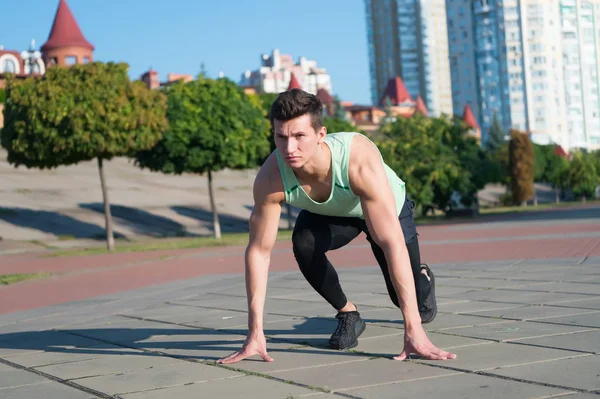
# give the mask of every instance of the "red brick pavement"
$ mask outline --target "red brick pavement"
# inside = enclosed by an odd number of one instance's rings
[[[0,288],[0,314],[29,309],[128,290],[199,276],[215,274],[243,273],[243,247],[213,247],[200,249],[175,250],[74,257],[42,257],[34,255],[13,255],[0,258],[0,274],[19,272],[42,271],[64,273],[48,279],[18,283]],[[577,257],[600,256],[600,234],[600,224],[582,224],[547,223],[518,228],[495,225],[460,225],[423,226],[419,228],[423,261],[431,263]],[[340,250],[331,252],[329,257],[336,267],[376,266],[375,260],[364,238],[359,238],[352,244]],[[296,270],[296,265],[288,242],[280,242],[272,255],[271,270]],[[568,237],[574,233],[592,233],[582,237]],[[447,240],[464,240],[456,244]]]

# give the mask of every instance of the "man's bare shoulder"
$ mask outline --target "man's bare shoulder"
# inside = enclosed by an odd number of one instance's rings
[[[264,203],[282,203],[285,199],[284,190],[275,151],[274,151],[262,165],[255,179],[253,189],[255,204]]]
[[[373,142],[363,135],[357,134],[352,137],[349,160],[349,170],[356,170],[374,163],[379,163],[381,160],[381,156],[378,147]]]
[[[357,134],[353,136],[350,147],[350,152],[348,170],[348,174],[351,187],[356,194],[360,193],[365,185],[365,182],[372,179],[377,180],[385,178],[385,174],[381,175],[382,167],[381,156],[379,150],[375,144],[365,136]]]

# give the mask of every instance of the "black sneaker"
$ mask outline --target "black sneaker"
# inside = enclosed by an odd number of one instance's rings
[[[421,268],[425,268],[430,279],[429,281],[426,276],[422,274],[419,277],[423,279],[422,284],[427,284],[429,289],[424,291],[423,293],[425,296],[421,302],[419,309],[422,324],[428,323],[434,320],[437,314],[437,306],[435,294],[435,278],[433,273],[429,267],[425,264],[421,264]]]
[[[329,345],[334,349],[342,350],[352,348],[358,345],[358,338],[364,331],[366,327],[366,324],[357,311],[353,311],[349,312],[340,312],[335,316],[338,320],[338,327],[329,340]]]

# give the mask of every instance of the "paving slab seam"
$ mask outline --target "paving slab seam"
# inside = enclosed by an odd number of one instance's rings
[[[242,369],[224,364],[219,364],[214,361],[196,360],[155,350],[131,346],[121,343],[92,337],[71,331],[66,331],[58,330],[75,336],[93,339],[99,341],[121,347],[147,353],[158,355],[192,363],[197,363],[224,369],[241,373],[247,376],[254,376],[272,380],[304,388],[323,393],[331,393],[331,391],[324,388],[312,386],[293,381],[286,380],[269,375]],[[109,399],[120,399],[118,395],[110,396],[103,394],[102,398]],[[0,363],[4,360],[0,358]],[[54,379],[57,377],[50,376]],[[170,325],[174,323],[166,323]],[[68,383],[69,381],[64,382]]]
[[[200,381],[196,382],[193,382],[181,384],[169,385],[153,388],[119,393],[114,395],[114,399],[123,399],[122,395],[128,395],[140,393],[144,393],[163,390],[170,388],[185,386],[205,383],[206,381]],[[247,376],[242,375],[240,376],[232,376],[228,377],[218,378],[211,379],[211,381],[220,381],[232,379],[243,378]],[[88,378],[86,377],[80,377],[83,378]],[[199,363],[201,362],[196,362]]]
[[[463,334],[455,334],[448,331],[456,328],[464,328],[462,327],[452,327],[447,329],[429,330],[425,330],[428,332],[433,332],[439,334],[464,338],[469,338],[488,341],[495,343],[518,343],[515,341],[536,338],[554,337],[553,336],[569,335],[576,334],[584,332],[591,332],[599,329],[594,329],[580,330],[568,332],[535,336],[529,336],[522,338],[513,338],[508,340],[504,340],[484,337],[467,335]]]
[[[570,323],[566,323],[554,321],[548,321],[547,318],[558,317],[556,316],[550,316],[545,318],[525,320],[532,323],[545,324],[550,324],[555,325],[568,326],[586,328],[598,329],[598,327],[594,326],[579,324]],[[596,312],[582,313],[570,314],[567,316],[572,317],[570,316],[586,315],[600,313],[600,311]]]
[[[486,371],[476,371],[437,364],[419,362],[412,359],[408,359],[404,361],[427,366],[439,368],[470,374],[478,375],[505,380],[524,383],[530,385],[570,390],[580,393],[587,393],[598,394],[599,391],[588,390],[581,388],[565,386],[535,381],[514,377],[499,375]]]
[[[344,391],[351,390],[369,388],[383,386],[398,384],[403,384],[413,382],[429,380],[433,379],[442,378],[460,375],[468,374],[464,372],[457,372],[455,373],[443,374],[439,375],[419,378],[411,379],[407,379],[399,381],[393,381],[381,383],[364,385],[348,388],[343,388],[333,391],[333,393],[343,393]]]
[[[589,296],[591,298],[597,297],[600,298],[600,295],[596,294],[580,292],[565,291],[561,291],[549,290],[551,291],[543,290],[539,290],[531,289],[526,292],[556,294],[573,294],[585,296]],[[521,292],[526,290],[521,289],[507,288],[492,288],[493,290],[504,291],[508,291]],[[595,283],[577,282],[577,284],[583,284],[596,285],[599,283]]]
[[[23,366],[16,363],[11,362],[3,358],[0,358],[0,363],[8,366],[14,368],[32,373],[45,378],[70,387],[94,396],[105,399],[115,399],[115,396],[106,394],[102,392],[80,385],[74,382],[57,377],[32,368]]]
[[[557,317],[559,316],[546,316],[535,318],[519,318],[500,316],[477,315],[476,312],[438,312],[440,313],[456,315],[472,316],[476,316],[489,318],[496,319],[504,321],[522,321],[542,323],[553,324],[591,328],[597,328],[593,326],[587,326],[575,324],[570,324],[554,322],[547,322],[543,320]],[[582,312],[576,313],[571,313],[567,316],[573,316],[588,315],[598,313],[600,313],[600,310],[587,309],[583,308],[572,308],[582,310]],[[543,307],[538,305],[528,305],[530,306],[517,307],[516,309],[531,307]],[[504,308],[494,309],[495,310],[512,310],[516,307],[508,307]],[[545,307],[549,307],[552,305],[548,305]]]
[[[537,347],[547,349],[552,349],[566,351],[576,352],[580,353],[596,355],[600,355],[600,351],[596,352],[577,349],[568,349],[557,347],[556,347],[549,345],[544,345],[532,343],[524,343],[516,341],[503,341],[502,343],[512,344],[519,345]]]

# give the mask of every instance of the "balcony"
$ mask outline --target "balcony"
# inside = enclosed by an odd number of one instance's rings
[[[494,10],[493,9],[489,4],[481,5],[478,3],[476,4],[475,4],[473,8],[473,12],[478,15],[483,14],[489,13]]]

